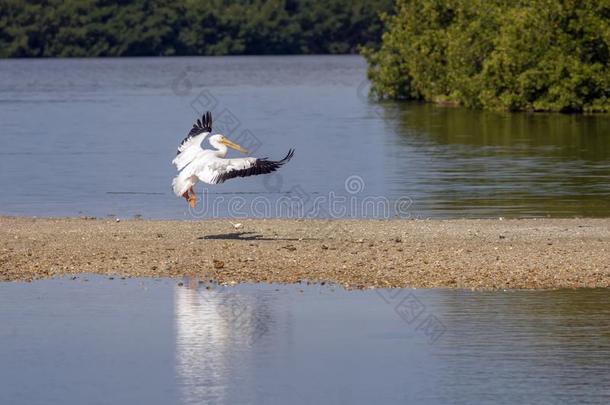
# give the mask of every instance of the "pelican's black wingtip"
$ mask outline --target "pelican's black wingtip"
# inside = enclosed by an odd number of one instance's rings
[[[287,162],[291,160],[294,155],[295,150],[291,148],[288,152],[286,156],[280,161],[282,164]]]
[[[205,132],[211,132],[212,128],[212,115],[210,111],[206,111],[202,116],[201,122]]]

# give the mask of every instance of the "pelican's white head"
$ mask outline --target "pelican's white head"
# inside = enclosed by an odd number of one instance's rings
[[[239,145],[227,139],[224,135],[220,134],[216,134],[209,138],[209,143],[220,152],[223,156],[226,155],[227,147],[229,147],[240,152],[244,153],[248,153],[248,151]]]

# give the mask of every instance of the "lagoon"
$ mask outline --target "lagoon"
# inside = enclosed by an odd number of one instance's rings
[[[0,360],[0,403],[56,404],[107,403],[193,404],[198,403],[324,404],[329,403],[505,403],[607,403],[610,398],[610,297],[604,289],[577,290],[476,292],[445,289],[410,289],[347,291],[332,285],[308,285],[250,284],[228,287],[195,279],[112,279],[86,275],[78,277],[38,281],[31,283],[0,283]]]
[[[185,136],[197,116],[209,108],[215,114],[215,129],[253,149],[257,155],[280,159],[291,146],[297,150],[294,161],[272,176],[233,180],[219,187],[209,187],[205,202],[206,210],[197,217],[220,217],[237,216],[231,201],[244,201],[239,216],[265,216],[269,213],[253,209],[256,198],[272,202],[285,195],[308,201],[317,197],[341,196],[358,199],[383,198],[389,202],[408,201],[406,212],[348,211],[334,215],[327,206],[308,215],[316,217],[384,217],[396,215],[412,218],[517,217],[606,217],[610,212],[610,121],[609,115],[516,114],[484,112],[414,103],[378,103],[367,98],[366,63],[359,56],[269,56],[265,57],[226,57],[15,60],[0,60],[0,189],[0,214],[11,215],[173,218],[194,218],[183,202],[171,194],[170,185],[175,172],[170,162],[181,139]]]

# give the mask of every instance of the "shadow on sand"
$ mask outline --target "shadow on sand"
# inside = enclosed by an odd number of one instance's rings
[[[253,232],[235,232],[231,233],[210,235],[207,235],[196,238],[202,240],[233,240],[254,241],[252,240],[261,241],[292,241],[315,240],[321,240],[317,238],[294,238],[266,237],[257,233]]]

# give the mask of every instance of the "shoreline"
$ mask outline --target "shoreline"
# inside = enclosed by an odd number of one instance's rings
[[[494,289],[610,288],[610,219],[581,218],[577,219],[529,219],[385,220],[353,219],[343,220],[239,219],[242,225],[238,230],[226,219],[187,221],[134,219],[117,222],[112,219],[0,217],[0,281],[22,281],[82,274],[94,274],[122,277],[192,277],[227,284],[247,282],[294,283],[300,282],[333,283],[349,288],[392,287]]]

